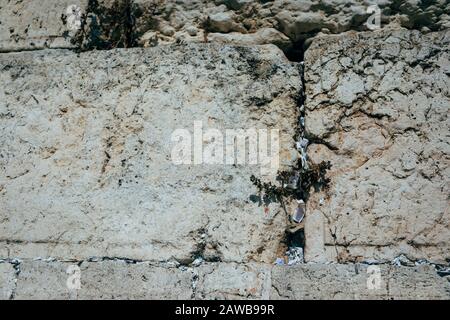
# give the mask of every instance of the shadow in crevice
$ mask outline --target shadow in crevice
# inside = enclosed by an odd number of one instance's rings
[[[305,244],[305,236],[304,229],[302,228],[295,232],[292,232],[286,231],[285,240],[286,244],[288,248],[295,247],[299,247],[304,248]]]
[[[298,40],[300,41],[292,42],[292,45],[284,49],[281,50],[283,50],[285,55],[289,61],[296,62],[300,62],[304,61],[304,54],[306,49],[305,40]]]
[[[137,46],[137,42],[134,35],[134,24],[133,4],[132,0],[115,0],[105,5],[96,0],[89,0],[87,9],[87,13],[83,16],[81,28],[77,35],[72,39],[72,43],[76,44],[80,51],[97,50],[107,50],[117,48],[128,48]]]

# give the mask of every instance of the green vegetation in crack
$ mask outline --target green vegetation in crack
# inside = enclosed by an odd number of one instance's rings
[[[330,179],[326,177],[326,173],[331,167],[331,163],[328,161],[323,161],[317,164],[311,164],[306,168],[302,167],[301,159],[299,159],[295,166],[289,170],[278,172],[276,180],[279,181],[277,185],[270,182],[265,182],[253,175],[250,178],[253,184],[257,187],[258,193],[250,196],[250,200],[261,205],[268,205],[273,202],[280,203],[286,211],[285,205],[286,200],[303,200],[306,202],[309,197],[311,190],[318,191],[327,189],[329,185]]]
[[[81,51],[96,50],[105,50],[117,48],[127,48],[136,46],[136,41],[133,32],[134,19],[132,0],[116,0],[109,2],[107,6],[96,0],[89,0],[87,12],[82,18],[82,23],[81,28],[77,35],[72,39],[72,43],[77,45]]]

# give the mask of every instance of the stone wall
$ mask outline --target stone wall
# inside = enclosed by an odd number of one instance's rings
[[[0,3],[0,293],[0,299],[450,299],[449,134],[449,5],[447,1],[378,1],[382,30],[369,31],[366,23],[371,15],[367,10],[375,1],[280,1],[226,0],[209,1],[91,0],[63,1],[7,0]],[[248,164],[248,148],[244,165],[227,163],[220,156],[216,163],[198,164],[190,153],[191,164],[173,164],[174,131],[185,128],[191,135],[190,143],[204,142],[204,148],[214,155],[217,135],[197,139],[193,130],[200,122],[205,130],[250,129],[280,130],[280,170],[296,170],[300,154],[295,144],[301,134],[310,141],[307,150],[309,165],[330,161],[328,188],[310,191],[304,221],[295,224],[290,218],[297,205],[293,199],[261,205],[254,201],[258,191],[249,178],[254,175],[279,187],[276,171]]]
[[[258,260],[272,262],[285,230],[285,217],[275,203],[266,213],[248,198],[255,191],[250,179],[251,175],[260,175],[265,166],[226,163],[233,153],[224,154],[226,130],[267,130],[268,140],[272,135],[271,130],[279,130],[280,169],[293,163],[297,155],[293,149],[297,109],[294,98],[301,89],[298,68],[291,64],[276,47],[239,48],[213,45],[172,46],[154,48],[87,52],[80,55],[66,50],[37,51],[5,54],[0,57],[2,96],[1,109],[1,189],[2,213],[0,253],[4,256],[30,258],[39,256],[83,260],[93,256],[113,256],[152,261],[172,260],[188,264],[198,256],[208,260],[239,261]],[[176,130],[187,130],[190,135],[189,152],[204,142],[203,156],[206,157],[207,144],[218,138],[205,136],[209,127],[222,134],[222,152],[210,163],[196,163],[196,155],[189,154],[190,164],[175,164],[172,154],[175,143],[173,135]],[[198,142],[193,129],[197,122],[203,127],[204,134]],[[265,177],[275,182],[276,168]],[[257,138],[263,139],[262,131]]]

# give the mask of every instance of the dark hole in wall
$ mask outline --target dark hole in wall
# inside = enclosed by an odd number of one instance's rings
[[[286,231],[286,244],[288,248],[295,247],[299,247],[304,248],[305,244],[305,236],[304,229],[301,229],[295,232]]]
[[[283,50],[288,60],[295,62],[300,62],[304,60],[305,44],[305,40],[298,40],[300,41],[293,42],[292,46],[289,47]]]

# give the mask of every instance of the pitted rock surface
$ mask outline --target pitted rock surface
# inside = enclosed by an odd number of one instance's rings
[[[286,219],[278,204],[272,204],[267,212],[248,199],[256,191],[249,178],[252,174],[261,175],[261,166],[248,164],[226,164],[226,155],[215,164],[174,164],[172,154],[175,143],[171,135],[178,129],[187,130],[193,138],[195,121],[202,123],[204,135],[209,128],[220,130],[224,147],[227,129],[265,129],[270,142],[271,130],[279,130],[281,169],[292,164],[298,155],[292,148],[297,114],[295,98],[301,90],[298,68],[287,60],[278,48],[272,45],[254,48],[195,44],[184,46],[168,46],[155,48],[89,52],[80,55],[64,50],[35,51],[0,55],[1,82],[0,123],[1,141],[0,174],[0,247],[7,257],[51,257],[82,260],[94,256],[107,256],[159,261],[174,259],[187,264],[199,255],[208,260],[239,261],[259,260],[272,262],[284,232]],[[203,156],[212,140],[203,135]],[[276,168],[267,175],[267,180],[275,180]]]
[[[305,232],[311,239],[306,244],[307,261],[333,261],[346,262],[367,260],[392,261],[397,255],[404,254],[411,259],[424,259],[444,264],[450,259],[450,214],[448,204],[450,170],[449,119],[449,48],[450,33],[446,31],[423,35],[416,31],[389,31],[345,34],[317,38],[306,53],[305,65],[307,132],[317,142],[307,149],[312,161],[330,160],[333,166],[330,175],[333,184],[326,193],[315,193],[309,204]],[[324,205],[319,204],[320,198],[324,198]]]

